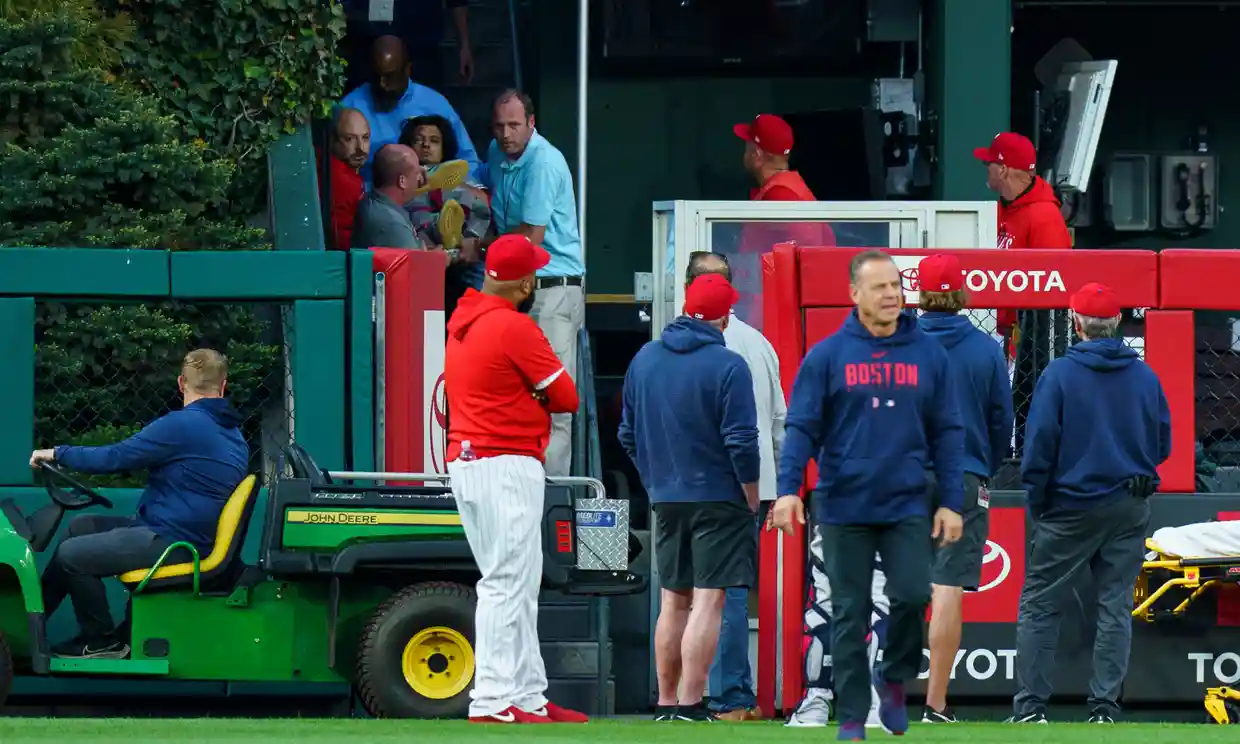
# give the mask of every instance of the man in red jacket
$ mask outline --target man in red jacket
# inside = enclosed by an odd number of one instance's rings
[[[330,188],[325,184],[320,183],[321,199],[330,196],[330,222],[327,233],[327,250],[349,250],[356,212],[364,192],[360,169],[368,160],[370,148],[370,127],[364,115],[357,109],[338,107],[333,113],[331,132],[329,168]],[[316,157],[321,158],[322,152],[316,149]]]
[[[1000,249],[1027,248],[1071,249],[1071,238],[1061,211],[1061,203],[1051,186],[1036,174],[1036,153],[1032,141],[1017,133],[1006,132],[997,134],[989,146],[974,149],[974,156],[987,165],[987,186],[999,194],[999,227],[997,244]]]
[[[528,310],[533,305],[536,271],[551,261],[548,252],[521,234],[503,235],[488,248],[482,291],[467,289],[449,322],[444,375],[449,414],[447,467],[462,523],[480,573],[475,623],[475,681],[469,713],[471,723],[585,723],[585,715],[550,703],[545,696],[547,681],[537,630],[538,599],[543,561],[541,530],[545,489],[544,455],[551,432],[551,413],[574,413],[579,405],[575,384]]]
[[[974,155],[987,166],[987,186],[999,194],[999,209],[997,247],[1001,249],[1072,249],[1072,239],[1061,211],[1061,203],[1050,184],[1036,174],[1036,150],[1029,139],[1017,133],[1005,132],[996,135],[989,146],[974,149]],[[1009,358],[1017,361],[1013,384],[1015,391],[1016,451],[1020,452],[1023,445],[1024,422],[1037,376],[1050,359],[1040,350],[1049,346],[1050,320],[1046,311],[1022,312],[1019,327],[1017,310],[998,310],[996,332],[1003,337]]]
[[[798,172],[790,168],[790,157],[794,142],[792,127],[783,119],[773,114],[760,114],[750,123],[739,123],[733,126],[734,135],[745,141],[743,167],[756,181],[756,187],[750,190],[750,201],[818,201]],[[729,257],[732,268],[732,281],[742,297],[736,307],[737,316],[750,325],[761,329],[761,301],[762,281],[760,256],[771,251],[776,242],[795,242],[802,246],[835,246],[835,237],[830,224],[824,221],[778,222],[751,222],[744,223],[737,253]]]

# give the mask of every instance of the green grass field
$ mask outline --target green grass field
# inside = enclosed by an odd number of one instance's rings
[[[630,741],[674,744],[709,737],[710,744],[788,744],[835,741],[836,729],[785,729],[779,722],[734,724],[659,723],[621,719],[595,721],[585,725],[486,726],[457,722],[391,721],[324,719],[258,720],[232,719],[98,719],[0,718],[0,742],[72,742],[76,744],[161,742],[176,743],[205,742],[324,743],[408,744],[419,740],[455,744],[499,744],[506,741],[523,740],[561,744],[624,744]],[[902,741],[957,742],[1045,742],[1049,744],[1106,744],[1191,741],[1195,744],[1230,743],[1240,742],[1240,729],[1211,725],[1120,724],[1105,726],[1072,723],[1041,725],[967,724],[936,726],[915,723]],[[887,740],[891,737],[880,730],[869,730],[869,740]]]

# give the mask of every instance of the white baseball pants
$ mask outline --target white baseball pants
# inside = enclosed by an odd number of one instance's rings
[[[529,712],[545,706],[547,681],[537,630],[538,603],[543,564],[541,529],[545,496],[545,473],[542,463],[531,457],[506,455],[463,462],[459,460],[448,463],[451,488],[457,503],[466,536],[481,575],[476,587],[475,644],[476,669],[469,716],[489,716],[514,705]]]

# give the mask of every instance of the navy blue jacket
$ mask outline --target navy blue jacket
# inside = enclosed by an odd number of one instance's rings
[[[951,378],[965,431],[963,470],[986,479],[993,477],[1010,451],[1013,428],[1012,392],[1007,365],[1001,345],[973,324],[967,316],[954,313],[926,312],[921,315],[919,325],[926,333],[937,340],[947,349],[951,364]]]
[[[149,470],[147,486],[139,502],[136,519],[170,542],[185,541],[208,553],[214,543],[219,516],[230,495],[246,475],[249,455],[248,447],[238,427],[242,421],[240,414],[224,398],[205,398],[159,418],[134,435],[116,444],[92,447],[63,445],[55,448],[55,460],[66,467],[85,473],[108,473]]]
[[[682,316],[667,326],[659,340],[649,342],[636,354],[626,374],[623,391],[623,414],[617,437],[637,469],[652,504],[671,502],[746,501],[741,485],[759,482],[760,461],[754,392],[751,374],[741,355],[726,348],[722,332],[705,322]]]
[[[1169,457],[1171,446],[1171,426],[1169,408],[1158,376],[1117,338],[1080,342],[1068,348],[1064,356],[1049,363],[1037,382],[1028,415],[1021,472],[1030,511],[1037,517],[1054,510],[1097,509],[1127,496],[1126,480],[1134,476],[1149,476],[1157,482],[1157,467]]]
[[[812,501],[816,521],[831,524],[881,524],[930,515],[931,507],[926,470],[931,462],[940,489],[940,505],[959,512],[963,504],[963,454],[964,430],[950,379],[949,360],[943,346],[922,332],[915,313],[901,313],[896,332],[890,337],[875,337],[860,323],[855,310],[839,331],[815,345],[803,361],[794,382],[779,465],[778,492],[781,496],[798,493],[808,459],[816,453],[819,477]]]

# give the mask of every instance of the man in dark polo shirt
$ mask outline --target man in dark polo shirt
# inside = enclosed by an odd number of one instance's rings
[[[374,187],[367,193],[358,206],[352,240],[353,248],[381,247],[415,249],[420,247],[409,214],[402,206],[419,192],[427,178],[415,152],[405,145],[391,144],[381,148],[375,156],[374,167]]]

